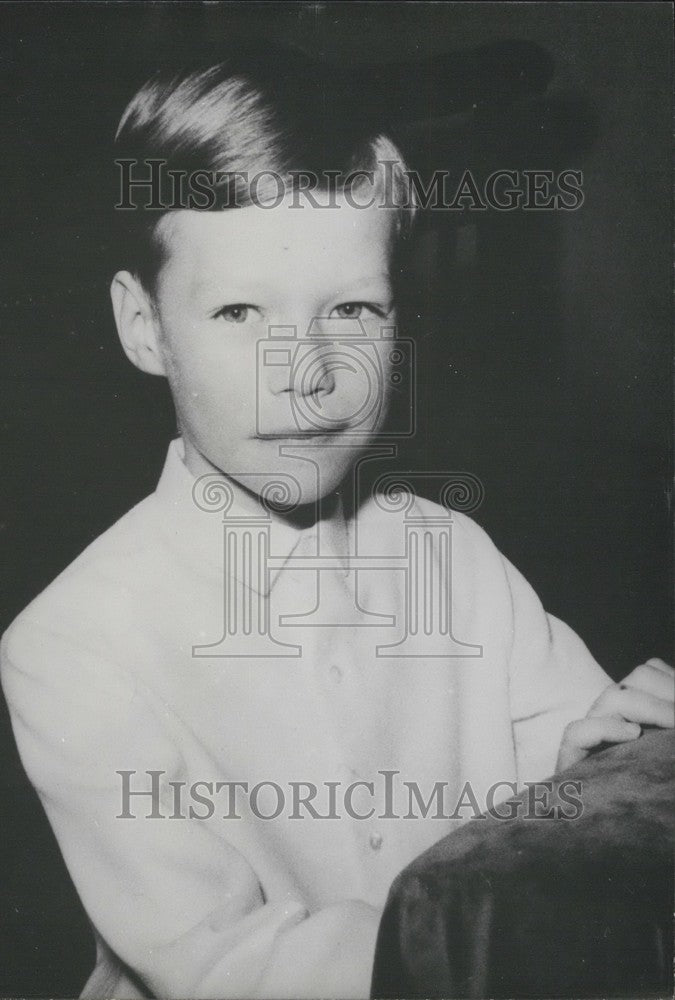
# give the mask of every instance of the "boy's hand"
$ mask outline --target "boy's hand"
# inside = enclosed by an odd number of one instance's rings
[[[641,725],[671,728],[675,725],[675,670],[661,659],[653,658],[636,668],[620,683],[609,686],[594,703],[584,719],[570,723],[564,732],[557,764],[558,771],[570,766],[587,756],[592,750],[605,743],[620,743],[630,741],[642,734]]]

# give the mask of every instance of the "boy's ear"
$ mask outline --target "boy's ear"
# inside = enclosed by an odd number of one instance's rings
[[[119,271],[113,278],[110,290],[114,315],[120,341],[129,360],[139,369],[150,374],[166,375],[162,353],[159,346],[158,323],[152,303],[139,281],[129,271]]]

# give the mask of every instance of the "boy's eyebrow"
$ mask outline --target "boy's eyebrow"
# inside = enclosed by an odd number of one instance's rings
[[[349,291],[359,290],[381,281],[385,283],[388,290],[391,284],[391,279],[388,271],[382,271],[366,277],[359,277],[345,284],[339,289],[332,293],[337,296],[345,294]]]
[[[207,292],[212,292],[220,296],[229,286],[235,290],[244,290],[253,294],[263,294],[270,291],[270,287],[262,283],[251,281],[244,279],[228,278],[221,284],[218,278],[210,279],[206,278],[195,277],[191,283],[191,290],[196,293]]]
[[[389,290],[391,283],[390,274],[386,271],[381,271],[364,278],[360,276],[345,284],[330,293],[332,297],[338,297],[349,292],[357,291],[379,282],[384,282]],[[272,286],[243,278],[239,280],[231,277],[225,284],[235,290],[254,295],[268,293],[273,290]],[[199,277],[195,277],[191,285],[192,291],[196,293],[211,292],[222,295],[223,289],[218,280]]]

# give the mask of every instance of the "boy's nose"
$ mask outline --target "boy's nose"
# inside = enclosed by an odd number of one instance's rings
[[[331,364],[331,353],[329,345],[311,348],[313,349],[292,366],[289,390],[297,396],[305,398],[331,394],[336,388],[335,366]]]
[[[265,358],[266,380],[269,391],[274,395],[286,393],[305,398],[331,394],[336,389],[335,363],[333,347],[330,343],[323,344],[309,343],[300,340],[286,345],[281,351],[275,350]]]

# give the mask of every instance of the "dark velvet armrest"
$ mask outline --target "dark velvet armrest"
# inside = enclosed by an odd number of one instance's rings
[[[673,732],[659,731],[646,734],[637,741],[597,753],[553,779],[547,808],[570,815],[580,811],[568,801],[579,797],[583,808],[578,818],[533,818],[527,791],[499,808],[512,819],[488,817],[471,821],[421,855],[394,881],[381,923],[375,958],[372,992],[374,998],[409,997],[613,997],[672,996],[672,917],[674,818]]]

